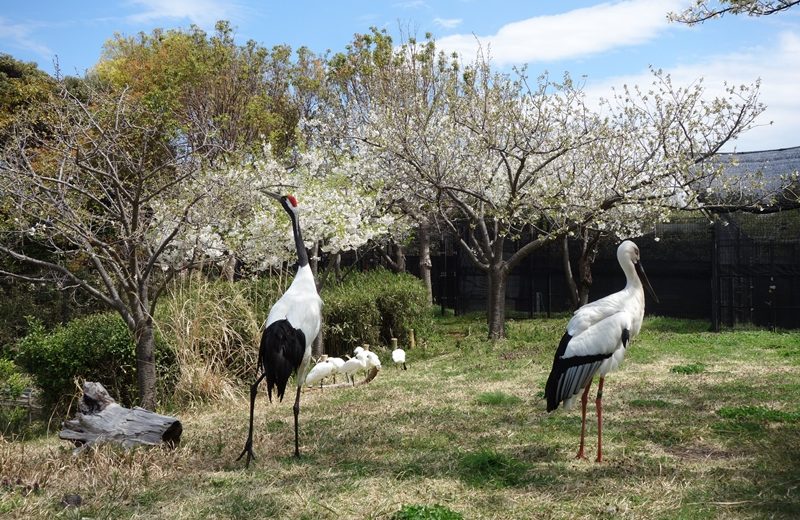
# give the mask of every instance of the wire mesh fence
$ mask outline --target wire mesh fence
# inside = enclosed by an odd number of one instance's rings
[[[708,319],[714,329],[746,323],[772,328],[800,328],[800,209],[768,214],[732,213],[721,215],[715,222],[695,216],[657,225],[652,232],[634,240],[641,249],[642,261],[660,302],[647,301],[647,314],[684,318]],[[569,312],[571,304],[563,266],[562,251],[560,244],[552,244],[533,253],[509,275],[506,308],[532,316]],[[434,297],[437,304],[454,309],[458,313],[485,310],[487,297],[487,279],[485,273],[476,267],[446,237],[434,259],[432,273]],[[589,297],[591,301],[621,289],[626,281],[616,259],[616,243],[602,244],[592,268],[593,282]],[[508,251],[509,256],[516,245],[511,244]]]

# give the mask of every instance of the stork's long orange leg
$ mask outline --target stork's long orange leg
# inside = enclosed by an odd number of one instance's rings
[[[579,450],[576,457],[578,459],[585,459],[584,450],[584,444],[586,424],[586,411],[588,400],[588,396],[592,381],[590,380],[586,386],[581,398],[582,412],[582,421],[581,432],[580,445]]]
[[[596,409],[598,424],[598,442],[597,455],[596,462],[602,462],[602,394],[604,379],[604,377],[600,377],[599,382],[597,395],[596,402]]]

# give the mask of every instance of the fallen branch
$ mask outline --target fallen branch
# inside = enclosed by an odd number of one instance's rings
[[[64,422],[59,438],[73,442],[77,447],[75,451],[76,454],[90,446],[111,442],[119,444],[125,448],[141,445],[158,445],[162,443],[172,448],[179,444],[182,428],[180,421],[173,417],[161,415],[139,407],[129,409],[118,405],[99,382],[85,382],[83,386],[83,396],[79,404],[79,411],[74,419]]]

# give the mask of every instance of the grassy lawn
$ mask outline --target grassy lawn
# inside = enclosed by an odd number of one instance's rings
[[[574,460],[580,432],[580,411],[546,413],[542,390],[566,319],[509,321],[507,341],[489,343],[481,317],[442,317],[422,346],[408,352],[408,371],[397,370],[383,351],[384,368],[370,384],[351,388],[305,391],[301,403],[301,460],[293,460],[292,398],[270,406],[262,392],[256,407],[255,461],[248,470],[236,459],[247,435],[247,398],[173,412],[184,424],[183,444],[177,450],[141,449],[127,452],[107,446],[74,458],[68,445],[54,435],[29,442],[0,443],[0,516],[12,518],[306,518],[310,519],[391,518],[404,506],[442,506],[468,519],[555,518],[800,518],[800,334],[745,330],[709,333],[707,323],[648,318],[621,369],[607,378],[604,396],[604,464]],[[595,414],[590,405],[587,453],[593,456],[596,447]],[[59,502],[68,494],[81,495],[82,506],[65,509]]]

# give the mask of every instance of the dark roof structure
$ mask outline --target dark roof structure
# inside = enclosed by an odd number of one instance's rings
[[[793,173],[800,171],[800,146],[795,147],[761,151],[726,153],[717,153],[715,159],[725,164],[725,175],[741,176],[751,173],[761,172],[765,181],[780,183],[781,179]]]
[[[773,210],[797,207],[800,202],[800,194],[797,177],[800,172],[800,146],[795,147],[761,151],[745,152],[718,153],[709,160],[713,164],[721,164],[723,168],[723,176],[729,183],[728,189],[715,189],[716,193],[724,192],[723,198],[740,197],[743,203],[746,198],[754,201],[759,211],[763,211],[769,205]],[[717,184],[722,181],[718,179]]]

